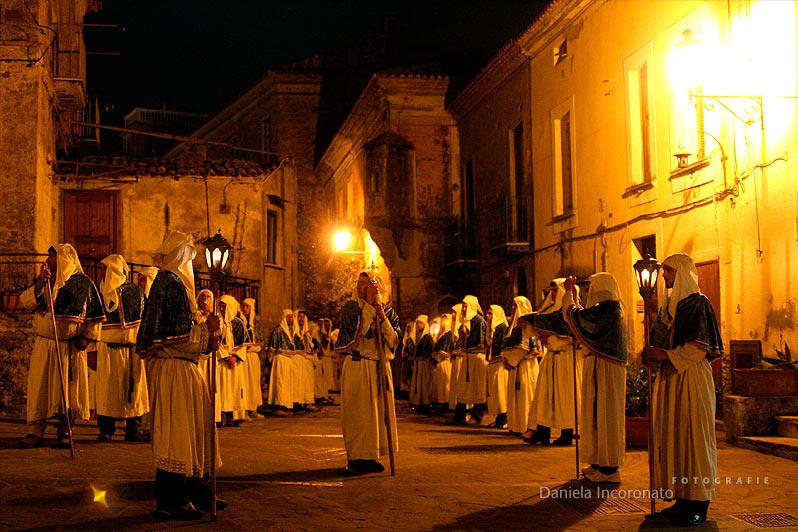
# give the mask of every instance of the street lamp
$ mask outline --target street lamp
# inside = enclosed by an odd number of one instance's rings
[[[340,252],[347,250],[350,244],[351,238],[351,233],[347,230],[341,230],[334,233],[333,238],[333,243],[336,250]]]
[[[218,315],[219,288],[221,279],[224,275],[224,271],[229,262],[231,247],[229,243],[222,235],[220,228],[215,235],[206,239],[203,243],[205,247],[205,258],[211,280],[213,284],[214,302],[214,313]],[[210,465],[211,487],[211,521],[217,521],[216,496],[217,492],[216,479],[216,431],[215,420],[216,398],[216,361],[218,357],[218,351],[214,348],[212,360],[210,362],[210,381],[209,385],[211,418],[211,460]]]
[[[633,266],[640,295],[644,300],[644,333],[645,345],[649,344],[650,325],[649,321],[649,303],[655,292],[656,284],[661,265],[648,254],[645,259],[638,260]],[[656,511],[654,494],[654,438],[653,415],[653,403],[651,367],[647,368],[648,414],[648,427],[649,431],[648,444],[650,501],[651,516],[655,515]]]

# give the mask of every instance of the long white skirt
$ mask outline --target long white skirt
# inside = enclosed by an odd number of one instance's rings
[[[457,387],[457,402],[469,404],[482,404],[487,402],[487,364],[484,353],[479,354],[475,353],[466,353],[463,359],[461,367],[458,376]]]
[[[28,422],[46,419],[58,414],[64,414],[62,383],[58,360],[58,352],[55,340],[37,336],[35,340],[28,375],[27,418]],[[86,351],[74,351],[70,357],[70,341],[60,341],[61,365],[68,403],[74,419],[89,419],[90,413],[89,380]]]
[[[394,452],[398,451],[398,441],[392,377],[390,365],[382,363],[385,370],[383,383],[378,382],[377,362],[365,359],[353,361],[351,357],[346,357],[341,377],[341,413],[344,444],[348,460],[376,460],[389,454],[384,405],[386,401],[384,395],[387,391],[388,412]]]
[[[246,410],[255,411],[262,403],[261,380],[262,370],[259,356],[259,352],[252,350],[248,350],[244,366],[245,374],[245,387],[244,389]]]
[[[210,397],[206,383],[195,364],[176,358],[153,358],[148,365],[152,385],[149,389],[151,413],[153,458],[156,468],[199,478],[210,471],[211,449],[211,432],[216,430],[210,410]],[[222,464],[217,445],[216,462],[217,468]]]
[[[656,377],[654,395],[654,422],[655,444],[654,487],[672,490],[675,498],[695,500],[710,500],[714,498],[717,472],[717,454],[715,434],[715,394],[711,368],[705,358],[679,373],[670,362],[663,363]]]
[[[409,393],[409,402],[414,405],[418,406],[431,404],[432,400],[432,381],[433,369],[429,359],[418,359],[414,361]]]
[[[111,347],[105,342],[97,342],[97,370],[95,374],[95,409],[98,415],[116,418],[129,418],[143,415],[149,411],[148,389],[144,362],[139,356],[132,352],[133,346],[127,347]],[[130,385],[131,377],[133,381],[132,392]]]
[[[288,408],[293,408],[295,402],[300,402],[300,398],[297,392],[298,383],[298,379],[296,367],[294,363],[294,357],[275,354],[272,359],[272,363],[270,375],[270,381],[268,393],[268,404]]]
[[[567,429],[574,429],[575,406],[574,402],[575,390],[580,390],[582,374],[582,354],[577,352],[576,367],[574,363],[574,357],[570,347],[567,350],[557,353],[547,352],[540,363],[539,372],[530,419],[531,426],[541,425],[552,428]],[[581,399],[581,393],[576,393],[577,409]],[[576,388],[574,384],[574,373],[577,377]]]
[[[534,429],[536,425],[530,425],[530,413],[535,395],[538,381],[539,367],[536,356],[519,360],[518,366],[509,372],[507,384],[507,396],[508,430],[515,432],[522,433],[528,428]]]
[[[584,363],[582,385],[582,401],[580,425],[580,440],[583,446],[583,461],[589,464],[595,464],[605,467],[619,467],[623,465],[625,453],[625,400],[626,368],[622,365],[613,363],[596,356],[587,356]]]
[[[492,416],[496,416],[503,413],[507,413],[508,370],[504,366],[503,362],[493,362],[488,365],[487,372],[488,395],[487,399],[488,409],[488,414]]]
[[[436,366],[433,371],[432,378],[432,386],[433,390],[432,397],[433,402],[441,404],[448,403],[449,399],[452,368],[452,363],[450,359],[442,359]]]

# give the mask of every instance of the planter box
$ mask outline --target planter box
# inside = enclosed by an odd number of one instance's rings
[[[749,397],[798,396],[798,369],[733,369],[733,379],[732,394]]]
[[[649,427],[649,417],[626,417],[625,419],[626,445],[630,447],[646,447],[648,443]]]

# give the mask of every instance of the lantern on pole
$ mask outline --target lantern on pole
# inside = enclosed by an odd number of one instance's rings
[[[645,259],[638,260],[633,266],[640,295],[644,300],[644,332],[645,344],[649,345],[650,319],[650,301],[655,292],[658,275],[661,265],[648,254]],[[654,440],[652,382],[651,367],[647,367],[648,411],[648,426],[649,430],[648,445],[649,471],[649,483],[651,516],[655,516],[656,510],[654,494]]]
[[[213,286],[215,314],[219,314],[218,307],[220,283],[230,258],[231,247],[229,243],[222,235],[220,228],[215,235],[202,242],[205,247],[205,260]],[[213,350],[213,358],[210,363],[210,387],[211,431],[211,460],[210,465],[211,487],[211,521],[217,521],[217,515],[216,502],[217,498],[216,479],[216,433],[215,421],[216,401],[216,361],[218,357],[218,350]]]

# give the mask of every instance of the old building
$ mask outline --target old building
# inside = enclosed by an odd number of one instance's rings
[[[435,313],[439,304],[453,297],[444,275],[444,229],[452,218],[452,206],[457,200],[457,138],[454,120],[444,106],[449,77],[435,71],[398,69],[375,74],[317,164],[317,171],[325,187],[330,208],[329,234],[342,229],[354,231],[364,254],[363,269],[373,260],[383,276],[391,280],[393,303],[403,317]],[[369,247],[371,240],[376,244],[376,249]]]
[[[468,285],[460,287],[462,293],[478,293],[484,309],[489,304],[503,305],[508,311],[515,295],[529,295],[534,300],[534,265],[531,245],[533,214],[530,210],[534,193],[532,182],[532,150],[529,142],[530,120],[530,66],[517,41],[513,40],[503,47],[488,64],[457,96],[449,107],[456,119],[459,139],[459,176],[460,200],[458,220],[448,228],[447,240],[452,245],[446,259],[448,275],[455,278],[464,275],[469,281]]]
[[[82,29],[83,15],[97,9],[97,2],[90,0],[45,0],[37,2],[11,0],[0,4],[0,121],[3,125],[0,137],[0,186],[4,192],[3,207],[0,211],[0,248],[5,252],[29,252],[33,249],[43,250],[60,237],[60,193],[51,180],[51,164],[63,153],[73,148],[80,141],[72,122],[83,120],[89,101],[86,94],[86,57]]]

